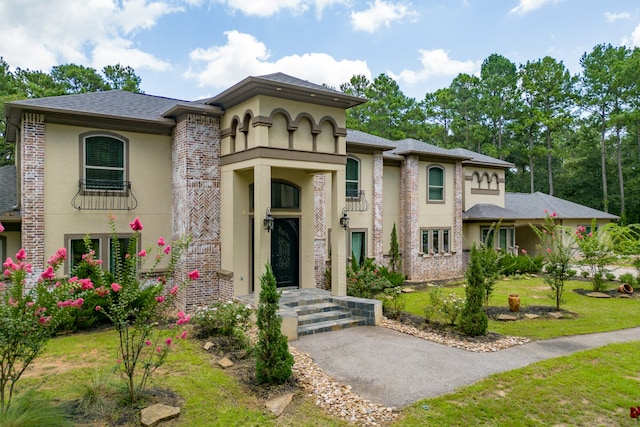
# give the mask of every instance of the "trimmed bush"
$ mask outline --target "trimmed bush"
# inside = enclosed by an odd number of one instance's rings
[[[466,295],[466,302],[459,319],[458,328],[464,335],[475,336],[485,335],[488,328],[488,319],[486,314],[483,309],[483,302],[485,279],[482,273],[482,267],[480,263],[480,255],[475,243],[471,250],[469,266],[465,274],[467,280]]]

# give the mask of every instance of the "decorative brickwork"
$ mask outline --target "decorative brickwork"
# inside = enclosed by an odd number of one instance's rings
[[[419,214],[419,160],[417,156],[408,156],[403,163],[401,170],[401,190],[400,194],[401,206],[401,224],[403,263],[404,273],[412,280],[416,274],[419,244]]]
[[[326,174],[316,174],[314,177],[314,264],[314,273],[315,287],[325,289],[325,272],[327,260],[327,240],[326,213],[325,209],[326,205],[325,189],[326,181]]]
[[[44,204],[45,140],[45,130],[44,115],[38,114],[24,113],[22,123],[21,155],[22,167],[20,178],[22,223],[21,244],[33,264],[34,272],[43,270],[45,265],[44,242],[45,231],[44,220],[45,208]]]
[[[178,298],[178,305],[185,308],[208,304],[216,300],[230,300],[233,296],[233,278],[224,278],[222,287],[216,272],[221,266],[220,227],[221,204],[220,171],[220,145],[219,118],[187,114],[179,119],[173,134],[172,161],[173,219],[173,239],[189,234],[192,240],[183,258],[176,267],[176,278],[181,281],[189,271],[197,268],[200,272],[200,278],[184,291]]]
[[[373,188],[372,199],[372,205],[373,221],[372,225],[373,249],[373,255],[377,263],[381,264],[384,262],[383,231],[383,157],[382,152],[378,151],[373,154],[372,159]]]

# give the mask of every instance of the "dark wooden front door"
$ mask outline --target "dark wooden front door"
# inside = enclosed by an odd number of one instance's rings
[[[284,287],[299,286],[299,218],[275,218],[271,239],[271,263],[274,274],[276,278],[278,287]]]

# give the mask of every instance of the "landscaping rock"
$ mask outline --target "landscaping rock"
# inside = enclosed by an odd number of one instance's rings
[[[235,364],[226,357],[222,358],[223,359],[218,360],[217,364],[223,368],[226,369],[234,365]]]
[[[141,421],[142,425],[147,426],[154,426],[163,421],[169,420],[178,417],[180,413],[180,408],[161,404],[155,404],[142,410],[141,411]]]
[[[591,293],[587,293],[586,296],[594,298],[610,298],[612,297],[608,294],[607,294],[600,292],[589,292]]]
[[[536,314],[535,314],[528,313],[524,315],[525,318],[531,320],[539,318],[540,316]]]
[[[405,288],[402,288],[401,292],[404,293],[412,293],[416,291],[412,288],[408,287],[403,287]]]
[[[212,348],[214,344],[211,342],[206,342],[203,347],[204,350],[207,351]]]
[[[551,312],[550,314],[549,312],[549,317],[553,318],[554,319],[562,319],[564,317],[563,313],[559,312]]]
[[[276,417],[279,417],[290,403],[294,394],[293,393],[289,393],[284,395],[266,402],[265,405]]]
[[[518,318],[515,316],[510,315],[506,314],[500,314],[497,319],[497,320],[504,321],[516,321]]]

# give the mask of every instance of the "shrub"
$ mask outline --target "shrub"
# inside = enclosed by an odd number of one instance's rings
[[[268,263],[265,272],[260,278],[261,288],[257,317],[258,341],[255,348],[256,362],[256,375],[258,382],[270,384],[281,384],[287,381],[292,374],[292,367],[295,361],[288,349],[288,341],[286,336],[282,334],[281,329],[282,319],[277,315],[280,295],[277,289],[277,283],[271,267]]]
[[[192,319],[195,329],[195,335],[199,338],[206,338],[214,336],[221,336],[230,338],[237,345],[244,346],[248,343],[247,332],[251,325],[251,319],[252,310],[249,306],[236,302],[228,301],[230,302],[216,302],[207,307],[199,309],[195,312]]]
[[[530,257],[525,253],[521,255],[505,254],[499,261],[499,266],[501,273],[507,276],[512,276],[518,274],[534,274],[540,272],[542,269],[542,265],[545,257],[541,256]]]
[[[347,293],[351,296],[363,298],[374,298],[385,290],[399,285],[405,280],[403,274],[390,272],[384,267],[377,264],[371,259],[366,259],[362,265],[358,265],[356,261],[353,259],[348,267],[347,272]]]
[[[443,299],[441,304],[440,310],[446,322],[451,325],[455,325],[458,318],[465,305],[465,299],[458,297],[455,293],[451,293],[448,297]]]
[[[440,312],[443,303],[442,288],[438,286],[433,288],[429,292],[429,296],[430,304],[424,309],[425,317],[426,322],[432,322],[437,314]]]
[[[622,283],[626,283],[633,287],[635,287],[638,283],[636,278],[630,273],[627,273],[620,275],[619,280]]]
[[[463,309],[460,314],[458,325],[459,330],[465,335],[474,336],[485,335],[488,328],[488,318],[482,307],[483,301],[485,280],[480,262],[480,255],[474,243],[471,250],[470,259],[470,263],[465,274],[467,280],[466,295],[466,301]]]
[[[395,287],[391,288],[387,288],[380,294],[378,298],[382,301],[383,308],[383,312],[387,318],[399,318],[401,314],[404,310],[406,305],[406,301],[403,295],[400,287]]]
[[[39,398],[35,390],[30,389],[16,397],[12,405],[5,411],[0,412],[0,425],[4,427],[70,427],[73,425],[58,408],[52,405],[49,401]]]
[[[399,251],[399,247],[395,223],[394,223],[391,234],[390,249],[390,259],[389,263],[392,272],[396,273],[400,272],[402,263]]]

